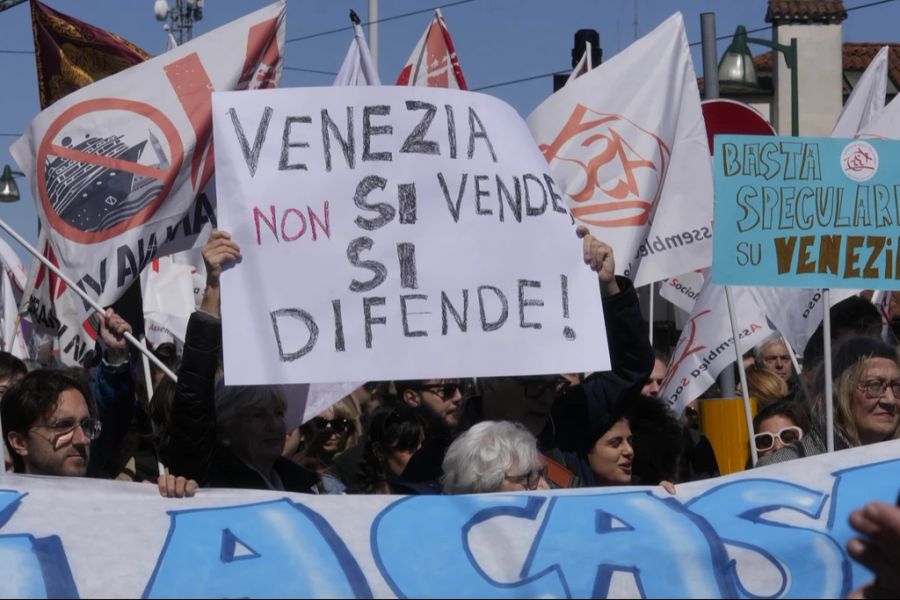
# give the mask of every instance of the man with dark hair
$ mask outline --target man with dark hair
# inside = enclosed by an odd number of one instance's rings
[[[397,401],[417,409],[426,423],[425,439],[421,447],[410,459],[398,482],[398,487],[404,485],[409,486],[412,493],[440,493],[440,488],[437,483],[442,471],[442,463],[447,449],[457,434],[462,416],[464,395],[460,379],[429,379],[427,380],[395,381]]]
[[[90,458],[90,442],[99,436],[101,427],[89,391],[81,381],[61,371],[46,369],[39,369],[28,374],[7,393],[0,405],[0,417],[6,437],[5,442],[17,473],[65,476],[85,476]]]
[[[23,361],[8,352],[0,351],[0,401],[10,387],[25,375],[27,374],[27,367]]]
[[[463,403],[462,385],[459,379],[430,379],[428,380],[400,381],[395,382],[398,398],[403,402],[412,407],[419,407],[428,420],[438,425],[448,433],[453,434],[459,426]]]

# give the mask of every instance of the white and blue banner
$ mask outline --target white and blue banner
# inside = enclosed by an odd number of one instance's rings
[[[221,597],[459,597],[464,598],[577,597],[840,598],[873,577],[846,555],[845,545],[853,534],[847,522],[850,512],[872,500],[895,502],[900,484],[900,440],[759,469],[727,477],[679,486],[675,497],[658,488],[632,487],[471,496],[313,496],[249,490],[201,490],[194,499],[159,499],[155,486],[120,482],[6,475],[0,485],[0,597]]]
[[[723,285],[767,286],[813,288],[900,289],[900,179],[897,167],[900,162],[900,143],[894,141],[853,139],[740,136],[717,136],[714,163],[716,186],[713,282]]]

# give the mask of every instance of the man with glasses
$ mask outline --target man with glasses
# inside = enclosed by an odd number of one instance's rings
[[[7,450],[12,458],[15,472],[28,474],[82,477],[86,475],[89,461],[91,441],[99,437],[101,425],[96,416],[96,407],[89,401],[90,393],[78,379],[58,370],[40,369],[28,374],[6,394],[0,406],[0,415],[5,433]]]

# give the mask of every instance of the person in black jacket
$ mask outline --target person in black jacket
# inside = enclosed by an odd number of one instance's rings
[[[587,474],[582,468],[575,468],[574,462],[586,460],[586,452],[623,412],[628,400],[639,394],[653,368],[654,353],[645,332],[637,295],[631,281],[624,277],[616,277],[613,248],[594,238],[585,227],[578,227],[575,232],[583,242],[584,262],[597,273],[611,360],[611,371],[592,373],[581,382],[573,384],[570,377],[548,376],[490,378],[481,382],[481,396],[469,399],[463,411],[462,426],[441,436],[435,441],[427,438],[422,450],[414,455],[403,475],[406,481],[423,482],[439,478],[444,454],[456,435],[475,423],[485,420],[508,420],[521,423],[537,437],[540,451],[556,462],[574,463],[565,465],[573,472]]]
[[[216,378],[220,363],[222,347],[219,280],[223,264],[240,259],[240,250],[227,232],[215,230],[202,250],[207,270],[207,283],[200,309],[190,316],[181,365],[167,429],[162,441],[161,456],[171,472],[196,480],[203,487],[275,489],[297,492],[312,492],[319,479],[316,474],[281,456],[286,434],[285,401],[280,388],[267,386],[246,387],[217,385]]]

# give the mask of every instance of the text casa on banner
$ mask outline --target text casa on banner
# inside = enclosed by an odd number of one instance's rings
[[[226,377],[229,384],[286,383],[550,373],[608,369],[609,363],[598,278],[583,262],[582,246],[560,194],[524,122],[507,104],[486,95],[431,88],[372,87],[364,88],[309,88],[248,93],[218,93],[213,96],[220,221],[242,248],[242,262],[223,274],[223,316]]]
[[[28,175],[43,230],[48,233],[48,253],[77,285],[105,306],[113,303],[157,255],[190,247],[204,226],[216,220],[211,201],[201,192],[213,173],[211,91],[274,87],[281,69],[285,3],[281,1],[235,21],[160,56],[74,92],[42,111],[10,150],[22,170]],[[35,266],[25,300],[32,315],[43,316],[44,325],[54,326],[52,302],[65,292],[59,285],[43,286],[34,283],[40,274]],[[88,311],[77,299],[68,304],[81,307],[83,318]],[[44,292],[32,293],[34,287]]]
[[[713,180],[706,133],[696,81],[681,14],[676,13],[654,30],[605,63],[569,83],[539,106],[528,118],[528,124],[572,210],[572,215],[615,249],[617,271],[633,279],[636,287],[712,265]]]
[[[892,441],[678,486],[678,495],[670,496],[660,488],[628,487],[463,496],[319,496],[257,490],[201,490],[194,499],[161,499],[152,485],[80,479],[9,476],[0,497],[4,520],[0,536],[0,596],[32,598],[142,597],[147,598],[273,597],[386,598],[438,597],[479,598],[738,598],[840,598],[872,579],[874,575],[850,559],[844,548],[854,533],[847,524],[850,512],[873,500],[893,503],[900,488],[900,441]]]
[[[900,289],[900,178],[895,167],[900,161],[900,142],[825,138],[767,138],[765,142],[754,136],[721,136],[716,138],[716,209],[713,278],[716,283],[811,288]]]

